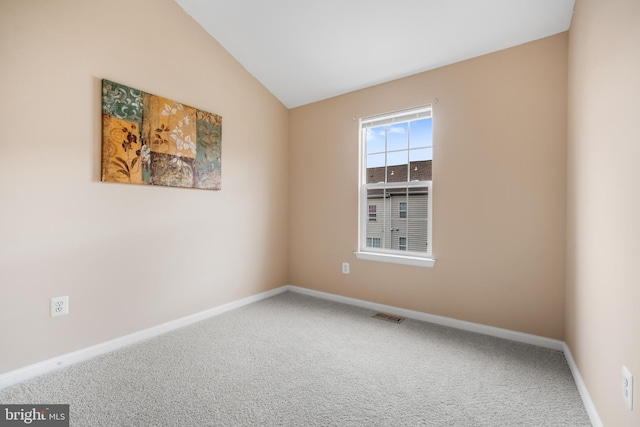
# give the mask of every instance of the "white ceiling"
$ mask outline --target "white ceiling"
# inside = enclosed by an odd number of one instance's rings
[[[274,95],[285,105],[291,108],[464,60],[556,34],[568,30],[575,0],[325,0],[315,1],[293,0],[175,0],[190,15]]]

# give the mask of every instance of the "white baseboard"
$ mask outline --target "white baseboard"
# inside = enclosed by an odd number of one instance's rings
[[[587,412],[594,427],[603,427],[602,423],[567,344],[562,341],[490,326],[460,320],[391,306],[290,285],[280,287],[232,302],[109,341],[8,372],[0,375],[0,389],[66,366],[86,360],[112,351],[180,328],[287,291],[294,292],[327,300],[394,314],[413,319],[533,345],[563,352],[566,358]]]
[[[510,340],[556,350],[563,351],[564,347],[564,343],[559,340],[514,331],[445,317],[396,307],[337,295],[289,285],[286,288],[291,291],[328,300],[347,304],[382,312],[399,315],[404,317],[468,331]]]
[[[593,427],[603,427],[603,424],[598,414],[595,406],[586,387],[570,350],[567,344],[563,342],[564,348],[564,354],[573,376],[575,382]]]
[[[0,375],[0,389],[58,369],[67,366],[95,357],[149,338],[154,337],[232,310],[270,297],[286,291],[287,287],[281,287],[251,296],[165,323],[99,344],[14,370]]]

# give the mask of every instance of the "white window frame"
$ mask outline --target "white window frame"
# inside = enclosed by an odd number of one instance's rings
[[[433,117],[433,110],[431,104],[421,107],[360,119],[358,128],[359,136],[359,224],[358,251],[354,253],[358,259],[427,267],[432,267],[436,264],[432,253],[433,243],[432,235],[433,215],[432,210],[433,190],[433,181],[425,181],[389,182],[385,183],[367,184],[366,175],[366,140],[363,124],[375,123],[375,127],[386,124],[407,122],[415,119]],[[367,190],[383,188],[389,189],[396,188],[424,188],[428,189],[427,223],[428,243],[426,252],[419,252],[367,247],[366,227],[369,220],[369,204],[367,198]]]

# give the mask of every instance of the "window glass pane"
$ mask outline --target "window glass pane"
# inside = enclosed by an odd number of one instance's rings
[[[376,183],[385,182],[385,154],[384,153],[380,154],[367,155],[366,181],[368,183]]]
[[[410,148],[427,147],[432,146],[432,118],[427,119],[423,119],[410,122]]]
[[[406,236],[406,220],[400,218],[400,207],[403,202],[406,207],[407,199],[407,187],[401,188],[388,189],[388,196],[389,204],[391,207],[390,216],[388,222],[389,241],[392,245],[391,249],[398,250],[399,236]]]
[[[407,167],[406,163],[401,165],[387,167],[387,182],[407,182]]]
[[[407,149],[408,147],[408,122],[403,123],[395,124],[387,126],[387,150],[391,151]]]
[[[433,154],[433,149],[431,148],[421,148],[419,149],[414,149],[410,150],[409,157],[410,155],[410,161],[419,161],[432,160]]]
[[[367,155],[367,169],[374,167],[383,167],[385,164],[385,155],[386,154],[383,153],[379,154],[373,154]]]
[[[407,199],[407,217],[411,219],[424,219],[428,218],[428,187],[422,187],[420,188],[415,188],[409,189],[409,193]]]
[[[387,166],[400,165],[406,165],[408,162],[408,150],[401,150],[403,151],[389,152],[387,155]]]
[[[385,126],[379,126],[381,127],[369,128],[366,131],[366,154],[385,152]]]
[[[410,181],[428,181],[432,180],[432,160],[422,161],[411,162],[410,167]]]
[[[407,250],[418,252],[428,252],[427,242],[428,244],[428,222],[425,216],[425,219],[417,219],[413,220],[411,219],[407,220],[407,225],[408,245]]]
[[[387,221],[388,211],[388,206],[386,194],[384,189],[369,189],[367,192],[367,201],[369,212],[375,209],[376,215],[376,221],[366,221],[366,226],[365,235],[369,238],[373,239],[372,244],[375,248],[375,239],[380,239],[380,248],[385,239],[385,232],[388,225]]]

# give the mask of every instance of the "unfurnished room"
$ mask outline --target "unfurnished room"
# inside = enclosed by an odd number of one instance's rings
[[[640,427],[640,305],[640,131],[640,0],[327,0],[322,2],[235,0],[0,0],[0,114],[3,126],[0,153],[0,426],[549,426]]]

